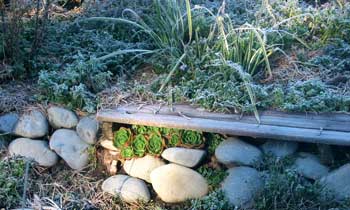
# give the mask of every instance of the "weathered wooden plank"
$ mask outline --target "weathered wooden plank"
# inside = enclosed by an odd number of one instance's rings
[[[140,113],[130,113],[113,110],[106,110],[104,111],[100,111],[97,115],[97,119],[101,121],[141,125],[187,129],[218,133],[241,136],[248,136],[260,138],[269,138],[281,140],[295,141],[326,144],[343,145],[350,146],[350,133],[348,132],[334,131],[302,128],[286,127],[271,125],[262,125],[249,123],[238,121],[222,121],[213,119],[193,118],[188,118],[179,116],[158,114]]]
[[[271,125],[289,127],[304,128],[328,130],[350,132],[350,116],[337,114],[332,115],[326,114],[322,115],[310,114],[294,114],[266,111],[268,112],[261,112],[260,115],[261,125]],[[140,106],[132,105],[117,107],[117,111],[129,113],[147,113],[151,114],[153,113],[169,115],[175,115],[177,116],[181,115],[189,117],[193,117],[207,119],[211,119],[223,121],[238,121],[248,123],[256,124],[257,122],[254,116],[249,115],[245,116],[234,114],[230,114],[214,113],[208,112],[198,109],[192,107],[187,105],[177,105],[170,108],[169,106],[149,105]]]

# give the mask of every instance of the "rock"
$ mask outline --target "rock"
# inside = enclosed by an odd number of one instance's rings
[[[114,175],[116,176],[112,176],[105,180],[102,184],[102,191],[108,193],[112,194],[113,195],[119,195],[119,194],[121,191],[123,185],[128,178],[130,178],[129,176],[125,175]]]
[[[61,128],[71,128],[75,127],[78,123],[78,118],[74,112],[70,110],[65,109],[60,107],[53,106],[47,109],[48,116],[48,119],[50,123],[51,126],[56,129]]]
[[[197,172],[191,169],[175,164],[169,164],[157,168],[151,172],[151,182],[154,189],[158,195],[164,202],[173,203],[182,202],[191,199],[200,198],[204,196],[208,193],[208,185],[204,177]]]
[[[10,114],[7,114],[0,116],[0,132],[5,133],[13,133],[15,127],[19,119],[19,116],[17,114],[13,113],[8,113]]]
[[[127,176],[128,175],[117,175],[110,177],[106,180],[103,182],[102,187],[103,192],[109,193],[116,196],[120,196],[120,197],[123,201],[131,203],[135,203],[139,201],[148,202],[150,199],[150,195],[149,191],[145,182],[139,179]]]
[[[298,148],[298,143],[296,142],[283,141],[279,141],[269,140],[261,146],[262,149],[265,154],[271,154],[275,156],[280,158],[288,156],[294,154]]]
[[[101,131],[103,132],[101,132],[104,139],[110,140],[112,141],[114,137],[113,130],[113,123],[107,122],[103,122],[101,126]]]
[[[85,167],[88,163],[89,156],[88,151],[89,146],[86,142],[81,139],[75,131],[66,129],[60,129],[55,131],[51,137],[50,142],[50,148],[56,152],[70,167],[74,169],[79,170]]]
[[[292,167],[301,175],[307,178],[315,180],[319,179],[324,176],[328,174],[329,168],[325,166],[320,162],[319,158],[312,154],[306,153],[300,153],[298,158],[296,159],[294,164]]]
[[[127,179],[122,187],[121,192],[120,194],[123,201],[130,203],[135,203],[140,201],[145,202],[149,202],[150,198],[150,193],[145,182],[139,179],[131,177],[132,178]]]
[[[47,141],[39,140],[33,140],[26,138],[19,138],[12,141],[9,146],[9,152],[11,155],[15,155],[22,156],[35,161],[36,162],[41,166],[50,167],[56,164],[58,160],[58,157],[55,152],[51,151],[49,148],[48,142]]]
[[[193,149],[182,148],[176,147],[172,147],[174,148],[169,148],[163,151],[162,155],[160,156],[165,159],[173,163],[174,163],[188,167],[195,167],[203,158],[205,154],[205,150]]]
[[[341,167],[331,172],[320,180],[320,184],[325,187],[325,192],[330,191],[335,197],[335,199],[340,200],[344,200],[350,198],[350,164],[346,164]]]
[[[235,165],[252,165],[257,162],[261,162],[262,155],[261,151],[256,147],[240,140],[237,138],[231,137],[226,140],[222,141],[218,146],[215,151],[215,155],[219,162],[226,165],[226,166],[231,167]]]
[[[229,175],[225,179],[222,184],[222,189],[229,201],[231,205],[239,207],[249,207],[252,203],[253,199],[261,192],[263,186],[263,182],[260,176],[258,171],[252,168],[242,166],[244,167],[235,167],[228,170]]]
[[[37,110],[34,110],[30,112],[22,115],[19,119],[16,125],[14,130],[14,134],[20,136],[30,138],[39,138],[45,136],[48,132],[48,124],[45,115],[41,112]]]
[[[100,143],[102,147],[103,147],[108,150],[119,152],[121,151],[113,145],[113,141],[109,140],[102,140]]]
[[[97,135],[99,127],[99,126],[98,122],[94,119],[90,117],[83,117],[79,122],[76,128],[77,132],[81,139],[90,144],[95,144],[97,140]]]
[[[128,160],[125,161],[123,167],[126,173],[130,175],[131,176],[139,178],[144,180],[150,183],[151,182],[150,175],[153,170],[161,166],[165,165],[164,161],[163,161],[159,158],[149,155],[147,155],[141,158],[135,158]]]

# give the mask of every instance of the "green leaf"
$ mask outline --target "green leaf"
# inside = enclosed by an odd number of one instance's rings
[[[198,147],[202,145],[204,141],[203,142],[203,137],[201,133],[196,131],[186,130],[182,132],[182,143],[184,146],[191,147]]]
[[[132,143],[132,147],[135,155],[139,157],[143,157],[145,154],[147,150],[147,146],[148,144],[147,140],[143,134],[138,134],[135,138]]]
[[[121,149],[121,157],[125,159],[129,159],[133,157],[134,155],[134,153],[132,147],[128,146]]]
[[[132,134],[130,130],[131,129],[124,128],[122,127],[116,132],[114,136],[114,140],[113,142],[114,146],[118,148],[122,148],[126,146],[129,141],[131,140]]]
[[[181,142],[181,135],[180,130],[176,129],[172,129],[169,131],[169,135],[167,137],[167,146],[170,147],[174,147],[178,146]]]
[[[163,140],[160,134],[158,133],[152,133],[149,137],[149,142],[148,149],[150,154],[155,155],[160,155],[163,150]]]

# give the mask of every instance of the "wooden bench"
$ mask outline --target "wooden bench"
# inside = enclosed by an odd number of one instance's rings
[[[271,111],[259,112],[260,122],[259,124],[255,117],[251,115],[244,116],[235,114],[226,114],[209,112],[186,105],[163,106],[159,105],[123,105],[114,109],[104,110],[100,110],[97,114],[97,120],[104,122],[109,122],[164,127],[186,129],[217,133],[240,136],[247,136],[259,138],[266,138],[282,140],[316,143],[339,145],[350,145],[350,115],[337,113],[319,114],[287,113]]]

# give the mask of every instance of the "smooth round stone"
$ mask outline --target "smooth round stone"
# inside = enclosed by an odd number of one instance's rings
[[[45,115],[41,112],[37,110],[34,110],[30,112],[22,115],[19,119],[16,125],[14,130],[14,134],[20,136],[30,138],[39,138],[45,136],[48,132],[48,124]]]
[[[123,185],[128,178],[130,178],[129,176],[125,175],[114,175],[116,176],[112,176],[105,180],[102,184],[102,188],[103,192],[109,193],[113,195],[119,195],[119,194],[121,191]]]
[[[7,133],[12,133],[19,119],[19,116],[17,114],[13,113],[10,113],[0,116],[0,132]]]
[[[118,149],[118,148],[113,145],[113,141],[109,140],[102,140],[100,143],[101,146],[108,150],[119,152],[121,151]]]
[[[225,179],[222,184],[222,188],[231,205],[245,208],[251,206],[254,199],[262,189],[263,185],[263,182],[260,176],[258,171],[252,168],[243,166],[241,167],[235,167],[228,170],[229,175]]]
[[[346,164],[341,167],[335,170],[330,172],[329,174],[324,177],[320,179],[320,183],[323,187],[324,185],[325,190],[324,192],[328,191],[332,193],[335,197],[335,199],[340,200],[350,199],[350,164]]]
[[[136,178],[130,177],[131,178],[127,179],[123,185],[121,190],[120,195],[123,201],[130,203],[136,203],[140,201],[145,202],[149,202],[150,200],[150,193],[145,182],[141,180]]]
[[[123,167],[126,173],[130,175],[131,176],[139,178],[144,180],[150,183],[151,182],[150,175],[153,170],[161,166],[165,165],[165,162],[159,158],[149,155],[147,155],[141,158],[135,158],[128,160],[125,161]]]
[[[297,142],[281,141],[277,141],[272,140],[268,141],[261,146],[262,149],[265,154],[271,154],[275,156],[276,157],[280,157],[280,158],[288,156],[293,154],[297,151],[298,147],[298,143]]]
[[[175,164],[170,164],[159,167],[152,171],[151,176],[151,181],[153,188],[161,199],[165,202],[169,203],[173,203],[182,202],[191,199],[200,198],[204,196],[208,193],[208,185],[204,177],[197,172],[191,169]]]
[[[72,169],[80,170],[84,168],[88,164],[89,158],[88,150],[89,144],[82,140],[75,131],[66,129],[60,129],[55,131],[51,137],[50,142],[50,148],[56,152]]]
[[[234,137],[230,137],[219,144],[215,151],[215,155],[219,162],[227,166],[228,167],[230,167],[238,165],[253,165],[258,162],[261,162],[262,157],[262,153],[258,148],[239,139]]]
[[[194,167],[198,165],[203,158],[206,152],[204,150],[194,149],[182,148],[178,147],[174,147],[172,148],[168,148],[164,150],[161,156],[170,162],[174,163],[188,167]]]
[[[97,135],[99,128],[99,126],[98,121],[90,117],[85,117],[81,119],[77,125],[76,130],[78,134],[81,138],[82,139],[89,144],[95,144],[97,140]]]
[[[49,149],[49,146],[47,141],[37,140],[33,140],[26,138],[19,138],[12,141],[9,146],[9,151],[11,155],[15,155],[22,156],[29,159],[33,160],[36,162],[41,166],[49,167],[53,166],[57,163],[58,159],[58,157],[56,153]]]
[[[329,170],[329,168],[321,163],[318,157],[312,154],[306,153],[300,153],[298,158],[296,159],[294,164],[292,167],[301,175],[307,178],[315,180],[319,179],[324,176],[328,174]]]
[[[48,116],[48,119],[50,123],[51,126],[56,129],[61,128],[74,128],[78,123],[78,118],[74,112],[70,110],[55,106],[53,106],[47,109]]]
[[[149,202],[150,198],[150,193],[145,182],[139,179],[135,178],[125,175],[116,175],[111,177],[110,177],[103,182],[102,187],[103,192],[109,193],[116,196],[120,196],[121,199],[126,202],[131,203],[136,203],[140,201],[147,202]]]

